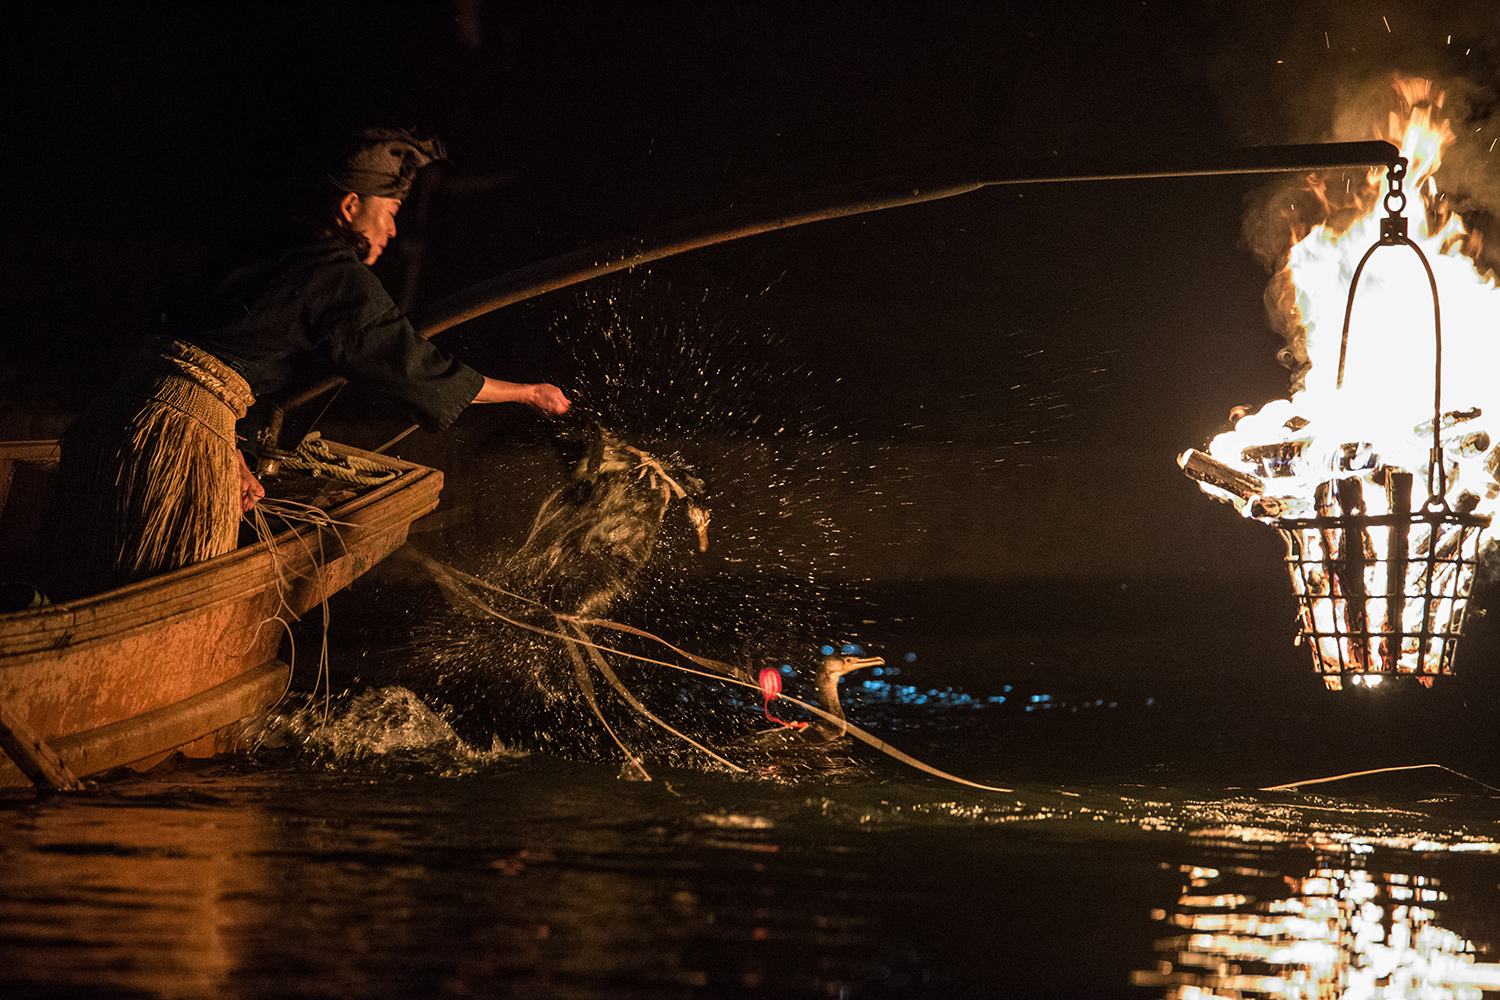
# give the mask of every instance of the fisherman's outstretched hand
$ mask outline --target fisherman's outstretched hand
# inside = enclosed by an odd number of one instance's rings
[[[565,414],[570,407],[570,402],[560,389],[550,384],[541,383],[529,386],[533,391],[531,399],[526,401],[529,406],[541,413],[554,416]]]
[[[543,383],[515,383],[486,377],[484,384],[472,402],[477,403],[516,402],[525,404],[536,411],[545,415],[557,416],[566,413],[571,404],[565,395],[554,385]]]

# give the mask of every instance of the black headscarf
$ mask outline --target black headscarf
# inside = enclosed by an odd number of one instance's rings
[[[346,140],[330,168],[328,178],[338,190],[369,196],[403,199],[407,196],[416,173],[421,167],[446,156],[442,145],[437,139],[421,139],[404,129],[373,128],[364,130]]]

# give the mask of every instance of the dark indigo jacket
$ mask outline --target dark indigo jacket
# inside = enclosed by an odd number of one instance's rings
[[[191,292],[165,315],[167,334],[195,344],[224,361],[244,377],[258,400],[332,373],[394,399],[425,429],[435,431],[448,427],[479,392],[485,377],[419,336],[376,277],[351,248],[330,237],[212,267]]]

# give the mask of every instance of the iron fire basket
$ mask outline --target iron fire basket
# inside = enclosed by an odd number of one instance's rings
[[[1407,237],[1400,181],[1406,170],[1404,161],[1392,168],[1380,238],[1365,254],[1352,276],[1345,315],[1337,384],[1342,388],[1351,317],[1360,275],[1373,253],[1383,246],[1408,245],[1421,260],[1432,290],[1436,352],[1431,450],[1427,475],[1427,500],[1418,507],[1413,504],[1414,474],[1380,462],[1378,455],[1363,444],[1345,445],[1339,473],[1315,488],[1315,516],[1270,518],[1287,543],[1287,565],[1300,610],[1300,640],[1310,647],[1316,668],[1331,689],[1341,689],[1344,681],[1371,686],[1388,676],[1412,676],[1429,687],[1436,676],[1451,674],[1483,534],[1491,518],[1472,512],[1480,498],[1461,492],[1454,508],[1447,499],[1448,476],[1443,444],[1441,319],[1436,278],[1424,253]],[[1381,514],[1367,514],[1371,489],[1384,492]]]

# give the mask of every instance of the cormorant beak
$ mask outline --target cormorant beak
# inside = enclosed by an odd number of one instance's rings
[[[883,657],[828,656],[823,659],[823,669],[833,676],[838,677],[854,670],[866,667],[883,665],[885,661]]]

